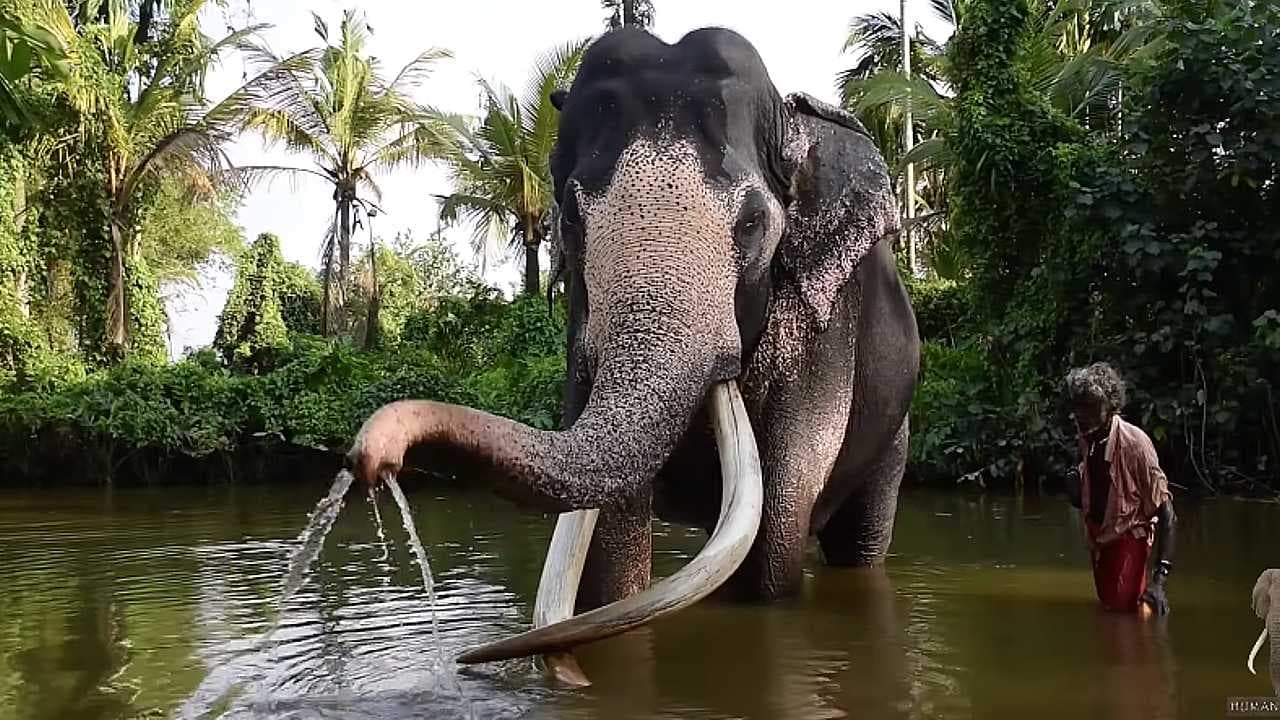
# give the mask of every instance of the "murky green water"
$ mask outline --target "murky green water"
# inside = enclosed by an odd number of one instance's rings
[[[1249,676],[1243,662],[1260,626],[1249,609],[1249,591],[1260,569],[1280,564],[1278,507],[1225,501],[1182,507],[1176,571],[1169,584],[1173,614],[1157,622],[1098,611],[1074,513],[1060,498],[984,499],[916,492],[904,495],[888,572],[832,570],[812,561],[803,598],[770,606],[727,606],[708,601],[671,619],[583,650],[579,657],[595,685],[581,692],[552,689],[524,661],[465,668],[458,677],[436,670],[426,595],[397,523],[387,523],[387,544],[378,541],[368,503],[353,499],[340,515],[307,584],[287,603],[272,641],[254,649],[254,641],[271,623],[292,541],[326,486],[302,487],[0,492],[0,720],[197,716],[240,718],[837,718],[1223,718],[1226,696],[1271,694],[1266,675]],[[553,519],[520,512],[501,499],[408,483],[406,487],[435,575],[445,656],[526,627]],[[701,545],[702,533],[660,525],[655,543],[657,571],[670,574]]]

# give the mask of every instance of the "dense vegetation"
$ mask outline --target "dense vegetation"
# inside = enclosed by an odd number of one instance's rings
[[[324,47],[285,59],[254,50],[246,30],[226,43],[255,53],[257,74],[229,101],[205,102],[196,66],[213,56],[215,44],[179,22],[205,3],[172,2],[143,26],[141,13],[112,27],[109,12],[66,13],[54,0],[22,0],[0,16],[0,442],[5,477],[49,480],[172,477],[267,471],[273,458],[306,456],[330,465],[366,415],[383,403],[408,396],[467,403],[546,428],[559,425],[564,302],[536,260],[552,219],[545,154],[555,130],[546,90],[571,79],[582,45],[558,46],[532,71],[531,96],[518,99],[499,84],[485,85],[481,117],[453,118],[387,93],[358,108],[336,107],[326,135],[305,117],[308,99],[336,83],[393,89],[365,57],[359,17],[347,13],[334,40],[318,21]],[[904,270],[925,341],[922,383],[914,404],[910,475],[917,482],[998,485],[1059,476],[1076,452],[1061,383],[1067,368],[1099,359],[1115,362],[1132,384],[1127,415],[1150,431],[1175,482],[1198,491],[1280,491],[1280,222],[1280,8],[1266,3],[944,0],[932,4],[956,31],[945,43],[917,33],[912,80],[898,72],[896,19],[883,15],[854,19],[850,40],[858,65],[837,79],[847,106],[865,119],[903,187],[909,161],[922,220],[914,226],[923,272]],[[256,174],[228,172],[204,160],[230,126],[261,133],[333,166],[336,216],[318,272],[285,261],[270,233],[245,244],[231,218]],[[474,219],[478,242],[496,236],[525,264],[525,294],[511,302],[483,283],[436,234],[353,246],[350,224],[376,210],[373,170],[402,162],[440,162],[452,171],[455,191],[442,202],[443,221]],[[172,364],[164,359],[162,287],[181,287],[211,261],[235,268],[236,279],[211,346]],[[143,103],[136,93],[167,64],[163,84],[176,109],[126,138],[88,122],[90,100]],[[178,136],[173,162],[157,162],[122,196],[89,158],[117,157],[146,166],[145,148]],[[653,21],[652,3],[604,2],[610,24]],[[279,88],[281,78],[303,90],[268,108],[257,86]],[[907,106],[920,143],[908,154],[900,141]],[[411,64],[411,77],[448,56],[433,49]],[[92,79],[84,66],[67,63],[90,53],[102,64]],[[86,82],[130,90],[86,94]]]
[[[1087,6],[1058,4],[1049,11],[1074,23],[1048,23],[1039,4],[985,0],[958,4],[960,22],[945,51],[946,80],[953,91],[934,129],[947,151],[925,161],[945,178],[948,211],[940,242],[964,260],[950,279],[925,278],[913,287],[926,341],[924,386],[916,402],[915,471],[927,479],[970,478],[983,482],[1060,474],[1075,452],[1061,384],[1067,368],[1103,358],[1118,366],[1131,383],[1128,417],[1149,430],[1174,481],[1198,491],[1253,492],[1280,489],[1280,407],[1277,396],[1280,236],[1275,220],[1280,207],[1280,9],[1275,4],[1174,2],[1133,14],[1121,39],[1062,62],[1064,69],[1092,63],[1102,81],[1081,100],[1101,105],[1101,111],[1072,115],[1057,102],[1053,82],[1043,81],[1046,49],[1069,47],[1056,28],[1107,27]]]

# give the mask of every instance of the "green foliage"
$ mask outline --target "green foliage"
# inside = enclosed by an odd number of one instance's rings
[[[919,334],[922,340],[955,345],[958,338],[969,337],[973,326],[973,310],[968,285],[950,280],[916,280],[903,270],[909,295],[916,317]]]
[[[290,333],[321,335],[321,311],[323,291],[318,277],[313,271],[296,263],[284,261],[281,267],[276,288],[281,318]]]
[[[282,443],[331,449],[344,447],[369,415],[386,403],[409,397],[465,404],[505,415],[541,428],[554,428],[560,424],[560,389],[564,379],[563,307],[551,312],[534,298],[511,303],[480,293],[452,304],[466,318],[489,318],[492,335],[475,335],[464,342],[483,345],[475,355],[486,362],[461,369],[441,361],[442,356],[469,354],[450,349],[447,336],[438,348],[403,342],[391,352],[361,352],[349,344],[299,336],[277,352],[272,370],[252,375],[225,364],[214,351],[201,351],[176,364],[157,365],[132,359],[72,382],[38,385],[0,398],[0,470],[38,466],[41,441],[54,437],[59,448],[71,447],[117,459],[143,451],[156,458],[205,457],[263,443]],[[445,324],[420,317],[413,325],[439,327]],[[246,254],[255,255],[258,248],[272,244],[259,238]]]
[[[210,258],[233,258],[244,245],[243,235],[234,218],[237,198],[227,190],[219,192],[214,202],[205,203],[193,202],[188,191],[178,182],[171,178],[164,178],[141,212],[141,225],[139,237],[141,252],[159,285],[177,281],[191,282],[197,279],[200,266]]]
[[[389,246],[379,242],[377,256],[377,271],[379,342],[386,346],[393,346],[400,342],[406,321],[416,313],[434,308],[444,297],[460,295],[467,284],[479,281],[462,263],[441,235],[433,234],[421,241],[415,240],[410,232],[399,233]],[[357,336],[365,336],[369,304],[373,298],[374,280],[370,265],[370,255],[367,251],[358,263],[359,270],[348,290],[348,309],[356,321]]]
[[[276,355],[288,345],[287,329],[281,312],[280,289],[284,272],[284,263],[280,250],[279,240],[274,234],[262,233],[237,260],[236,278],[220,317],[213,345],[226,362],[255,372],[271,365]]]
[[[463,296],[443,297],[435,308],[410,315],[405,322],[402,338],[405,343],[435,348],[440,360],[450,372],[460,373],[489,364],[493,359],[491,340],[502,319],[506,306],[497,289],[476,284]]]
[[[931,345],[926,351],[925,381],[916,400],[918,441],[912,444],[913,467],[927,477],[1009,478],[1021,464],[1034,472],[1057,474],[1075,458],[1061,382],[1067,368],[1104,358],[1116,365],[1130,382],[1129,416],[1152,434],[1170,476],[1204,490],[1280,488],[1280,411],[1274,385],[1280,363],[1280,223],[1276,155],[1280,144],[1280,9],[1271,4],[1169,5],[1163,18],[1145,20],[1146,51],[1131,63],[1122,133],[1089,133],[1058,111],[1034,73],[1028,29],[1034,16],[1025,4],[986,0],[966,4],[964,22],[949,47],[957,120],[947,141],[954,152],[951,234],[971,263],[966,269],[974,324],[953,346]],[[913,293],[925,338],[941,342],[951,309],[934,292],[915,287]]]
[[[1098,239],[1113,270],[1101,279],[1103,315],[1099,346],[1129,370],[1135,413],[1178,459],[1182,469],[1206,486],[1265,479],[1279,486],[1280,434],[1276,388],[1280,359],[1274,324],[1280,310],[1280,168],[1274,160],[1280,151],[1280,9],[1274,5],[1241,3],[1210,13],[1190,5],[1174,5],[1159,27],[1164,41],[1149,61],[1138,67],[1134,78],[1141,91],[1132,96],[1118,163],[1081,179],[1073,208],[1082,228],[1107,228]]]

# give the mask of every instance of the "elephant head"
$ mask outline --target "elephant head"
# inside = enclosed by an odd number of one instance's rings
[[[1257,615],[1265,624],[1248,657],[1247,666],[1250,672],[1254,674],[1253,662],[1263,642],[1270,634],[1270,674],[1274,691],[1280,696],[1280,569],[1267,569],[1258,577],[1252,592],[1253,607]]]
[[[632,27],[602,35],[586,52],[571,88],[551,93],[560,114],[559,138],[549,159],[559,220],[556,267],[562,271],[569,303],[565,431],[541,431],[467,407],[405,400],[383,407],[363,425],[347,457],[348,467],[366,483],[399,470],[409,446],[432,446],[468,460],[509,497],[548,511],[603,509],[649,518],[653,481],[702,407],[711,406],[726,480],[719,525],[701,554],[681,573],[629,598],[460,657],[467,663],[558,651],[626,630],[703,597],[731,574],[751,544],[760,519],[759,459],[737,384],[746,367],[786,367],[785,344],[773,348],[768,359],[753,356],[762,331],[799,336],[830,323],[838,294],[860,260],[880,239],[898,230],[896,206],[883,160],[856,119],[804,95],[780,96],[751,43],[723,28],[692,31],[673,46]]]

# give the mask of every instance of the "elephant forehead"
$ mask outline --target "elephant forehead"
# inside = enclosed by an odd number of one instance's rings
[[[705,171],[697,149],[686,139],[636,139],[620,155],[608,184],[595,194],[580,191],[579,204],[586,231],[587,259],[610,257],[620,249],[619,244],[634,252],[669,251],[671,246],[681,246],[702,260],[724,259],[731,255],[732,247],[730,232],[743,196],[752,183],[745,176],[730,183],[712,182]]]
[[[746,177],[731,184],[711,183],[705,173],[697,151],[689,142],[648,138],[635,140],[620,155],[608,186],[593,194],[579,191],[579,205],[585,228],[585,260],[584,275],[594,316],[599,309],[609,313],[614,302],[627,303],[617,311],[637,310],[636,301],[647,295],[664,306],[662,311],[721,313],[720,303],[732,308],[736,261],[731,231],[739,201],[752,182]],[[700,308],[682,306],[700,303]]]

